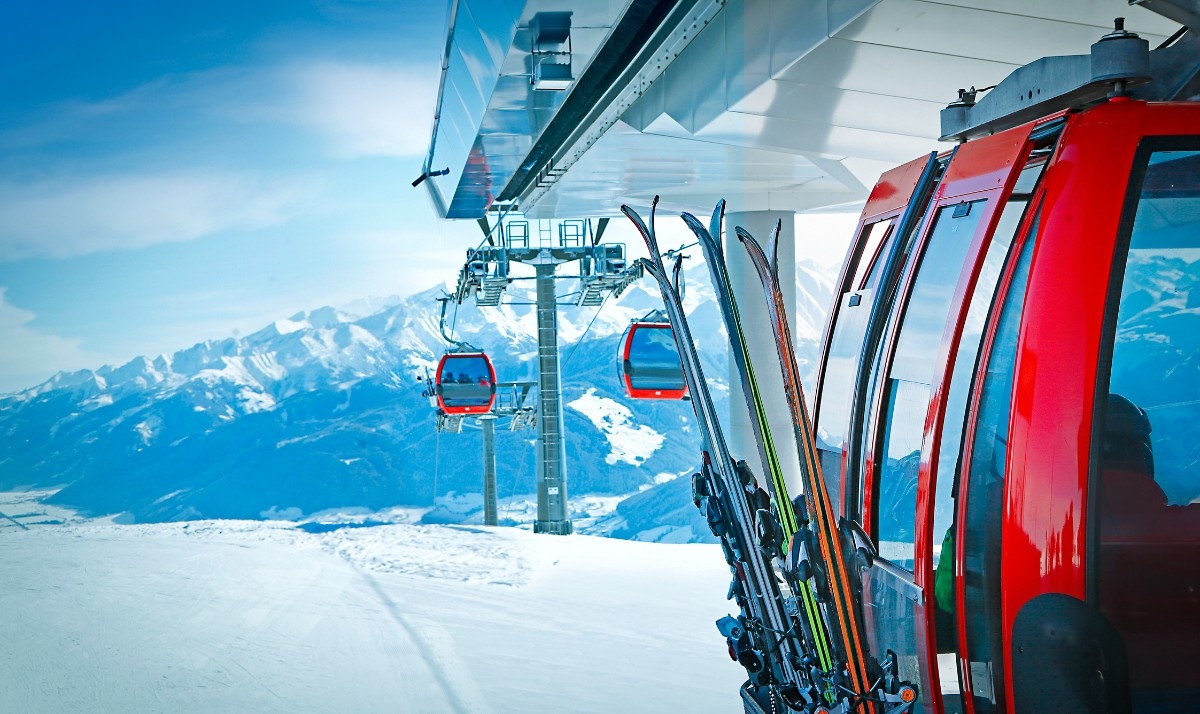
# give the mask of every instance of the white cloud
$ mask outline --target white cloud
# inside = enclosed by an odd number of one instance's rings
[[[29,184],[9,183],[0,185],[0,261],[39,257],[59,258],[111,250],[134,249],[158,243],[187,241],[224,230],[260,228],[280,223],[301,210],[313,193],[310,182],[300,179],[265,180],[241,173],[204,172],[192,173],[171,173],[100,176],[81,179],[60,179]]]
[[[6,298],[6,288],[0,288],[0,393],[14,391],[31,386],[47,379],[60,370],[75,370],[98,365],[104,360],[81,349],[79,341],[42,333],[28,326],[37,315],[10,304]]]
[[[322,167],[303,158],[407,157],[415,167],[428,146],[438,75],[409,65],[318,60],[258,68],[231,67],[165,76],[119,95],[91,102],[69,101],[30,116],[29,123],[0,132],[0,152],[48,150],[60,141],[91,143],[102,149],[107,135],[125,124],[164,128],[150,131],[144,144],[81,154],[90,157],[45,162],[53,173],[12,173],[0,182],[0,261],[37,257],[57,258],[191,240],[226,230],[263,228],[329,205],[326,200],[317,200],[319,187],[306,177],[262,178],[263,173],[223,167],[244,165],[244,156],[220,153],[243,143],[223,141],[242,135],[249,126],[307,134],[288,139],[309,175]],[[174,165],[202,138],[215,149],[197,158],[206,168],[156,168]],[[139,163],[152,168],[128,170]]]
[[[324,136],[334,154],[343,157],[378,156],[400,157],[423,156],[428,149],[438,78],[436,74],[409,67],[325,62],[299,66],[292,70],[295,93],[288,111],[291,120]]]
[[[260,67],[232,66],[160,77],[118,95],[97,100],[68,100],[36,111],[24,125],[0,130],[0,150],[23,150],[63,141],[75,141],[120,127],[122,122],[141,117],[168,126],[183,117],[204,117],[206,129],[219,124],[221,132],[238,131],[237,124],[299,127],[323,138],[325,151],[336,158],[422,156],[427,152],[439,79],[437,66],[328,60],[311,60]]]

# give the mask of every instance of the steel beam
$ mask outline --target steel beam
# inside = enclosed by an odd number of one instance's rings
[[[557,341],[557,306],[555,290],[555,263],[548,262],[535,264],[537,329],[538,335],[539,436],[538,445],[539,466],[538,483],[538,514],[534,526],[534,533],[570,534],[573,530],[567,509],[567,495],[559,371],[559,357]]]
[[[496,482],[496,462],[494,442],[495,424],[495,416],[490,415],[480,417],[483,437],[483,489],[484,511],[484,526],[498,526],[498,516]]]

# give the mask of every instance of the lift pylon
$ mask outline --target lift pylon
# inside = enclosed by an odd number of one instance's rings
[[[479,307],[499,306],[510,283],[530,277],[514,276],[512,268],[516,262],[534,267],[538,346],[538,513],[534,531],[564,535],[573,532],[567,505],[567,486],[557,331],[557,310],[561,299],[556,291],[556,280],[577,280],[579,285],[568,304],[575,306],[600,306],[609,295],[618,295],[641,276],[640,266],[627,265],[624,244],[599,242],[609,219],[601,219],[594,225],[591,220],[538,221],[533,231],[525,218],[509,213],[507,208],[497,210],[495,226],[481,221],[487,239],[478,247],[468,250],[452,299],[460,303],[472,296]],[[558,274],[559,265],[579,263],[577,274]]]

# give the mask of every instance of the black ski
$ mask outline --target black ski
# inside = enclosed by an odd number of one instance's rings
[[[783,559],[783,550],[800,541],[799,552],[808,553],[807,543],[812,540],[805,514],[796,514],[776,450],[760,388],[754,370],[736,298],[733,291],[720,241],[721,227],[725,204],[723,200],[718,202],[708,229],[690,213],[683,213],[682,218],[697,237],[708,266],[728,336],[760,457],[768,472],[768,480],[774,499],[774,510],[763,510],[756,514],[756,529],[761,533],[770,533],[778,526],[782,533],[777,551],[793,600],[789,609],[797,611],[803,635],[802,656],[811,690],[805,693],[807,697],[829,707],[844,698],[840,679],[844,656],[838,657],[829,633],[838,625],[818,604],[817,569],[798,557],[794,566]]]
[[[683,305],[668,276],[654,231],[654,216],[658,201],[657,196],[652,205],[649,227],[628,205],[621,208],[645,240],[651,259],[644,269],[657,281],[674,334],[705,449],[701,471],[693,477],[694,497],[703,508],[714,533],[718,536],[734,577],[729,596],[736,600],[743,614],[722,619],[717,625],[728,641],[731,655],[745,667],[752,685],[764,695],[767,702],[785,703],[777,691],[791,691],[805,684],[796,666],[800,653],[792,649],[794,618],[787,612],[769,556],[764,555],[754,526],[757,511],[770,508],[770,496],[758,485],[743,462],[737,462],[731,457],[685,315]]]
[[[849,568],[843,555],[842,537],[835,521],[821,471],[814,434],[806,405],[783,296],[779,286],[778,243],[781,225],[777,224],[770,245],[770,259],[755,238],[741,227],[735,227],[736,234],[745,247],[762,283],[778,352],[781,372],[791,417],[806,495],[806,503],[821,563],[827,571],[825,580],[836,614],[837,649],[846,662],[850,688],[864,700],[879,703],[885,712],[896,714],[906,711],[915,703],[917,691],[911,684],[899,681],[894,675],[894,664],[887,655],[879,663],[886,676],[873,684],[868,677],[868,649],[864,640],[861,616]],[[793,542],[793,557],[800,561],[805,542]]]

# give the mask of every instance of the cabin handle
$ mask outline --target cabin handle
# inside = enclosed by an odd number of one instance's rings
[[[843,518],[842,523],[844,528],[849,531],[855,551],[858,557],[860,570],[867,570],[871,568],[879,557],[877,548],[871,538],[857,521]]]

